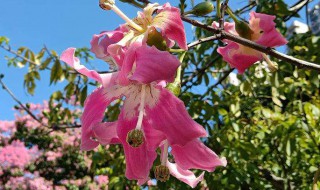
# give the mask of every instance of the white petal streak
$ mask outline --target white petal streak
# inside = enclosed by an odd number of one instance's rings
[[[141,95],[142,85],[136,84],[135,85],[131,85],[126,87],[124,94],[126,98],[124,105],[125,117],[126,119],[130,119],[135,116],[141,101]],[[145,88],[145,106],[149,106],[147,107],[152,108],[155,106],[159,99],[160,93],[160,91],[153,86],[151,85],[146,85]]]

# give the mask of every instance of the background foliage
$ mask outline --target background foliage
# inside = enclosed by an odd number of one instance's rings
[[[185,103],[191,116],[206,128],[210,136],[203,141],[218,154],[227,158],[228,164],[226,168],[218,168],[214,173],[206,173],[205,180],[195,189],[311,189],[314,177],[320,166],[320,104],[319,75],[316,71],[300,69],[285,62],[279,62],[279,71],[271,73],[260,63],[253,65],[244,75],[237,75],[220,56],[216,51],[217,47],[223,45],[222,42],[214,41],[198,45],[187,53],[183,61],[183,77],[180,97]],[[21,105],[15,107],[18,114],[15,121],[0,121],[1,132],[0,159],[7,147],[22,147],[16,142],[24,142],[25,152],[37,147],[36,153],[22,166],[0,163],[0,185],[6,189],[16,189],[11,185],[26,183],[30,189],[33,184],[47,184],[40,188],[71,189],[139,189],[135,181],[130,181],[125,178],[125,164],[122,146],[99,147],[93,151],[83,152],[79,150],[79,118],[81,114],[81,107],[87,95],[96,84],[76,72],[60,61],[56,52],[45,47],[37,53],[25,47],[11,48],[8,38],[0,36],[0,44],[3,50],[9,51],[13,55],[7,58],[8,67],[28,67],[23,83],[27,93],[33,95],[38,81],[46,77],[50,78],[50,86],[57,89],[43,105],[25,104],[25,108],[29,109],[35,118],[29,115]],[[260,0],[258,4],[252,1],[248,2],[248,6],[234,10],[241,17],[246,16],[250,10],[277,15],[277,28],[285,35],[287,31],[287,21],[292,17],[299,17],[297,10],[292,10],[283,0]],[[287,54],[305,60],[320,63],[319,51],[320,37],[308,32],[292,35],[286,48]],[[145,185],[152,189],[188,189],[189,187],[172,177],[165,183],[150,181]],[[121,105],[120,100],[107,110],[105,120],[112,121],[116,119]],[[77,54],[84,64],[91,64],[93,57],[88,48],[79,48]],[[201,28],[195,28],[194,40],[212,35]],[[214,11],[210,16],[196,18],[210,25],[216,19]],[[192,4],[180,0],[180,6],[188,10]],[[56,86],[58,82],[64,84],[63,89]],[[25,186],[18,187],[24,190]],[[177,5],[178,1],[171,4]]]

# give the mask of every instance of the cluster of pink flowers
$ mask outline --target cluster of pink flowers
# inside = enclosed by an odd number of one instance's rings
[[[90,150],[100,145],[123,144],[126,162],[126,178],[138,180],[138,184],[145,184],[149,179],[149,173],[157,156],[157,148],[161,149],[161,165],[155,167],[155,175],[158,180],[165,181],[172,175],[194,188],[203,178],[204,172],[198,178],[189,169],[199,169],[211,172],[218,166],[226,166],[226,158],[220,158],[201,141],[199,137],[207,137],[207,131],[190,117],[182,101],[165,88],[167,84],[174,81],[177,69],[180,65],[180,61],[166,50],[176,43],[182,49],[187,49],[185,33],[179,10],[168,3],[163,5],[155,4],[148,4],[143,12],[139,12],[137,17],[131,20],[122,13],[115,5],[113,1],[106,1],[100,0],[100,6],[104,9],[113,10],[127,22],[113,31],[102,32],[98,35],[94,35],[91,44],[91,51],[99,58],[109,63],[117,72],[106,74],[101,74],[80,64],[80,60],[74,56],[76,48],[70,48],[62,53],[60,58],[80,73],[97,81],[103,85],[96,89],[85,101],[84,110],[81,120],[82,124],[81,145],[81,150]],[[120,114],[116,122],[102,122],[106,108],[116,99],[124,99]],[[175,163],[169,162],[168,157],[169,153],[173,155]]]
[[[24,123],[24,126],[29,127],[27,128],[33,129],[37,128],[40,126],[39,122],[34,119],[28,114],[26,112],[23,108],[18,108],[19,113],[15,114],[15,121],[20,123]],[[49,111],[49,105],[47,101],[43,101],[43,103],[41,104],[29,104],[28,107],[30,108],[28,108],[36,117],[41,118],[41,122],[44,124],[47,124],[48,120],[48,119],[43,116],[43,112],[45,112]]]
[[[17,130],[18,123],[31,130],[39,128],[40,124],[35,120],[21,108],[16,108],[18,114],[15,115],[16,119],[15,121],[0,121],[0,176],[4,175],[7,177],[1,178],[0,184],[0,188],[9,189],[53,189],[53,182],[45,179],[36,172],[30,173],[28,170],[28,166],[38,160],[43,160],[43,156],[46,157],[46,161],[54,161],[63,156],[63,152],[72,147],[80,147],[80,128],[70,129],[64,132],[59,130],[53,131],[48,135],[55,138],[53,143],[49,145],[49,151],[38,149],[37,145],[26,146],[24,142],[20,140],[15,140],[11,141],[11,139],[15,139],[15,134]],[[44,117],[43,112],[50,112],[49,106],[47,100],[42,104],[29,104],[28,107],[41,121],[44,125],[48,125],[48,121]],[[79,110],[76,108],[70,112],[74,115],[79,115]],[[55,149],[56,144],[62,142],[63,146]],[[98,187],[98,183],[91,183],[94,187]],[[67,189],[62,187],[56,187],[56,189]],[[78,105],[75,100],[73,105]],[[59,169],[55,172],[60,173]],[[91,188],[96,189],[98,188]]]
[[[52,189],[52,182],[46,180],[45,178],[41,177],[36,173],[32,174],[33,173],[25,173],[24,176],[15,177],[11,177],[5,185],[5,189],[20,189],[37,190],[41,189],[42,190],[48,190]]]
[[[38,150],[37,146],[33,146],[33,147],[29,149],[30,148],[25,147],[24,143],[18,140],[14,141],[9,145],[4,147],[0,147],[0,166],[3,168],[12,168],[17,167],[22,169],[32,161],[37,158],[40,154],[39,150]]]
[[[15,123],[14,121],[0,121],[0,138],[2,141],[6,141],[7,139],[11,137],[11,135],[15,133],[16,130]],[[7,142],[3,142],[1,143],[5,143]]]

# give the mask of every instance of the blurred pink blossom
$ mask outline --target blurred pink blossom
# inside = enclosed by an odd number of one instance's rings
[[[14,141],[9,145],[4,147],[0,147],[0,165],[4,168],[9,168],[14,167],[23,168],[40,155],[40,153],[37,147],[38,146],[35,146],[30,149],[26,147],[25,147],[24,143],[18,140]]]

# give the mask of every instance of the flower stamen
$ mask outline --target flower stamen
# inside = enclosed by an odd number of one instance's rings
[[[128,132],[126,140],[129,145],[135,148],[136,148],[143,144],[144,142],[144,136],[142,128],[142,124],[144,112],[145,100],[145,93],[146,95],[145,85],[142,85],[141,88],[141,93],[139,109],[138,122],[137,120],[136,128]]]
[[[164,142],[164,146],[163,151],[161,155],[161,165],[155,167],[154,171],[155,177],[158,180],[162,182],[169,180],[170,176],[170,171],[168,167],[167,168],[166,163],[168,159],[168,143],[166,139]]]
[[[146,90],[145,89],[145,85],[142,85],[141,88],[141,96],[139,108],[139,114],[137,123],[136,128],[137,130],[141,130],[143,118],[144,113],[145,101]]]
[[[107,10],[112,10],[117,14],[124,20],[132,27],[138,31],[140,32],[144,32],[144,29],[140,26],[134,22],[129,18],[115,5],[115,1],[113,0],[100,0],[99,5],[102,9]]]

